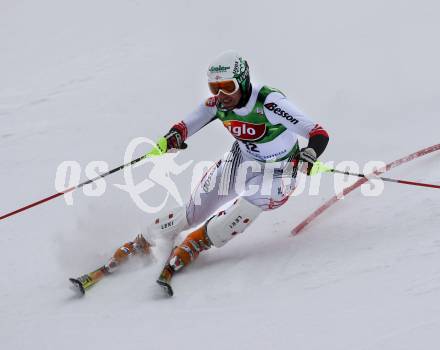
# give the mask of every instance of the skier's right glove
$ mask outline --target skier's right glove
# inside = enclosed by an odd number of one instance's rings
[[[178,149],[176,150],[186,149],[187,145],[184,141],[183,135],[177,129],[173,128],[171,128],[169,132],[165,135],[164,136],[167,141],[167,150]]]
[[[299,160],[307,164],[306,172],[308,176],[309,175],[314,163],[315,163],[317,159],[317,155],[315,150],[310,147],[306,147],[308,148],[302,148],[300,151],[299,156]]]

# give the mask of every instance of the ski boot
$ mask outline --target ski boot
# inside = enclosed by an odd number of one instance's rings
[[[110,273],[107,267],[106,266],[102,266],[102,267],[90,273],[81,276],[77,278],[69,278],[69,281],[73,284],[73,288],[77,290],[83,295],[84,295],[86,290],[87,290],[102,279],[104,276],[109,274]]]
[[[76,290],[80,291],[83,296],[87,290],[98,282],[104,277],[112,273],[119,265],[127,260],[129,256],[139,254],[146,255],[150,253],[152,244],[145,239],[141,233],[131,242],[129,242],[118,248],[106,265],[103,266],[94,271],[76,278],[69,278],[70,282],[72,283]]]
[[[173,296],[173,290],[170,283],[174,273],[178,271],[185,266],[197,258],[200,252],[207,250],[211,247],[212,243],[211,242],[206,234],[206,226],[203,226],[190,233],[180,245],[175,247],[172,251],[159,277],[156,282],[159,284],[168,296]]]

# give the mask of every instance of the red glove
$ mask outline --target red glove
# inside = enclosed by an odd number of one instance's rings
[[[164,136],[167,141],[167,150],[176,149],[180,150],[181,149],[186,149],[187,145],[184,141],[184,139],[181,133],[177,129],[171,128],[169,132]]]

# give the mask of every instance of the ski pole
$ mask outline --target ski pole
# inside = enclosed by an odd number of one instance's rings
[[[318,161],[314,163],[311,172],[310,170],[310,175],[315,175],[319,173],[326,173],[330,172],[359,177],[368,178],[365,174],[359,173],[354,173],[346,171],[343,171],[332,168],[325,166],[322,162]],[[386,177],[382,177],[378,176],[376,178],[381,180],[385,182],[391,182],[409,185],[427,187],[440,189],[440,185],[431,184],[411,181],[405,180],[395,179]]]
[[[162,137],[151,151],[146,154],[116,168],[112,169],[105,173],[99,175],[92,179],[90,179],[75,186],[70,187],[62,191],[49,196],[39,200],[17,209],[13,211],[0,216],[0,221],[14,215],[36,206],[49,201],[60,196],[73,191],[91,183],[101,178],[105,177],[121,170],[129,166],[131,166],[147,158],[159,156],[164,154],[167,150],[167,143],[166,138]]]

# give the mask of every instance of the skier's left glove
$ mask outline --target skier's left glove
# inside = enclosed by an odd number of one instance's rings
[[[301,148],[299,155],[299,160],[302,161],[307,164],[307,174],[309,175],[314,163],[315,163],[317,159],[317,155],[315,150],[311,147]]]
[[[178,149],[178,150],[187,148],[187,144],[184,141],[184,139],[181,133],[177,129],[173,128],[171,128],[169,132],[165,135],[164,136],[167,141],[167,150]]]

